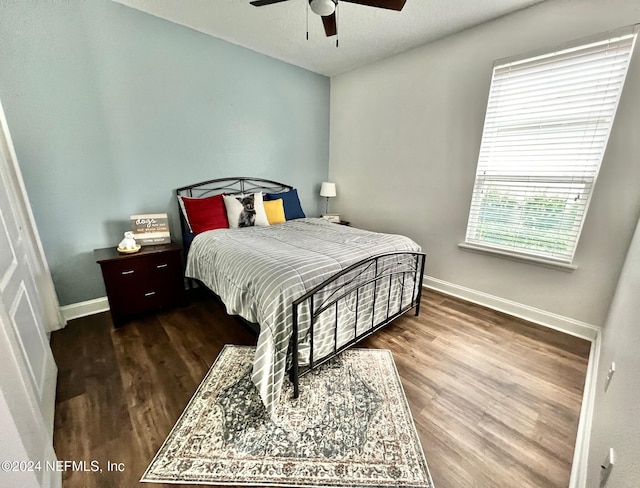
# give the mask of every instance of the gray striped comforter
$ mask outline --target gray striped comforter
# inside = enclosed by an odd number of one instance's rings
[[[220,297],[225,304],[229,314],[236,314],[261,325],[253,366],[252,378],[269,414],[273,416],[279,397],[286,371],[288,347],[292,329],[292,302],[334,274],[365,258],[391,251],[419,251],[421,247],[405,236],[377,233],[329,223],[321,218],[293,220],[273,226],[213,230],[198,235],[192,242],[187,259],[186,276],[200,280]],[[338,314],[327,310],[325,321],[321,315],[314,331],[314,358],[322,357],[333,344],[335,316],[340,315],[340,322],[349,323],[341,318],[354,314],[355,303],[343,303]],[[383,287],[377,287],[350,301],[359,300],[362,311],[362,300],[372,299],[374,293],[392,297],[388,306],[394,310],[411,300],[411,292],[401,291],[398,284],[388,283],[393,293]],[[338,342],[344,343],[365,323],[377,318],[356,311],[356,324],[339,331]],[[308,323],[305,330],[304,319],[309,317],[308,308],[301,313],[300,337],[308,336]],[[300,350],[301,362],[308,361],[309,348],[303,345]]]

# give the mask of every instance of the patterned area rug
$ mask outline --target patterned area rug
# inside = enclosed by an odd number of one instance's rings
[[[287,380],[274,421],[269,419],[250,377],[254,347],[225,346],[141,479],[146,482],[307,487],[434,487],[390,350],[351,349],[301,378],[299,399],[292,399],[292,387]]]

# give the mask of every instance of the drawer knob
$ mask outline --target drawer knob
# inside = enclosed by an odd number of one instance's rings
[[[127,275],[132,274],[136,271],[133,270],[126,270],[128,271],[124,271],[120,274],[124,275]]]
[[[155,295],[157,293],[154,291],[150,292],[148,292],[143,296],[148,297]]]
[[[157,268],[159,269],[164,268],[165,268],[169,265],[166,263],[162,264],[157,265]]]

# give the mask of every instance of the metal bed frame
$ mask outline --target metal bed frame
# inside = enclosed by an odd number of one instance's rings
[[[366,258],[333,275],[293,302],[292,307],[291,367],[288,372],[294,388],[294,398],[299,397],[299,378],[304,374],[319,366],[411,310],[415,310],[415,316],[419,315],[426,255],[422,252],[410,251],[397,251]],[[230,177],[210,180],[192,185],[181,187],[176,190],[176,195],[198,198],[216,195],[222,193],[230,195],[244,193],[264,192],[275,193],[292,190],[292,186],[266,179],[246,177]],[[335,317],[333,350],[319,359],[314,359],[314,327],[320,315],[335,307]],[[353,323],[354,337],[338,346],[338,307],[341,301],[345,301],[355,298],[355,309]],[[310,351],[308,364],[301,365],[298,357],[301,323],[301,309],[304,304],[308,304],[310,316],[308,332]],[[359,310],[360,296],[364,289],[373,287],[373,299],[367,304],[368,310]],[[371,317],[371,324],[358,334],[357,331],[358,319],[364,313],[369,313]],[[400,294],[400,303],[397,310],[390,310],[391,296],[393,288]],[[386,300],[379,300],[377,291],[380,284],[387,281],[389,290]],[[179,211],[183,237],[189,231],[183,213]],[[380,306],[386,307],[381,320],[376,320],[376,312]],[[396,261],[391,270],[380,264],[390,260]],[[410,287],[411,299],[403,306],[403,298]],[[259,332],[259,324],[253,324],[243,319],[255,330]],[[393,287],[394,278],[400,286]],[[185,258],[188,251],[188,243],[185,247]]]

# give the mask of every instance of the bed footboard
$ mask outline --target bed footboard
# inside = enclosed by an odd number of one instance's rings
[[[321,283],[293,302],[290,379],[294,386],[294,398],[299,396],[299,377],[342,352],[410,310],[415,309],[415,316],[419,314],[426,254],[413,251],[399,251],[377,255],[363,260],[352,265]],[[299,357],[303,343],[308,360],[301,364]]]

